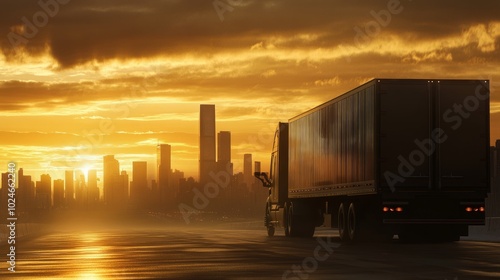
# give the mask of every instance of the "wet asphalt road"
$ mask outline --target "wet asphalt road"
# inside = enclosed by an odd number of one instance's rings
[[[43,234],[27,239],[18,240],[16,273],[7,273],[7,264],[3,262],[0,278],[5,279],[194,279],[427,279],[453,280],[472,279],[500,279],[500,243],[466,241],[444,244],[404,244],[396,241],[384,244],[341,245],[335,231],[319,229],[313,239],[286,239],[280,230],[274,238],[267,237],[259,222],[225,222],[207,226],[208,223],[184,225],[179,223],[173,225],[159,220],[151,219],[147,222],[127,224],[90,223],[86,221],[74,221],[63,226],[51,226]],[[4,257],[6,248],[1,246]]]

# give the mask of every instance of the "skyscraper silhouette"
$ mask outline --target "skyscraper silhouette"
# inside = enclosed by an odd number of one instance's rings
[[[244,177],[244,181],[249,191],[251,189],[251,185],[252,187],[254,181],[254,177],[252,171],[252,154],[244,154],[244,162],[243,166],[244,170],[243,171]]]
[[[130,200],[137,205],[145,206],[147,203],[146,199],[148,194],[147,179],[147,161],[133,161],[133,176],[130,188]]]
[[[9,187],[8,177],[8,173],[2,173],[2,181],[1,188],[2,190],[7,192],[7,190]],[[5,205],[7,204],[3,204],[1,205]],[[4,208],[6,208],[5,206]]]
[[[53,185],[54,183],[53,200],[53,207],[56,208],[62,208],[64,204],[64,181],[61,179],[56,179],[58,180],[54,180]]]
[[[232,176],[233,174],[233,167],[231,161],[231,133],[228,131],[220,131],[217,136],[218,143],[217,148],[217,167],[219,171],[229,172],[229,175]]]
[[[159,144],[157,147],[157,168],[158,166],[157,175],[157,180],[159,197],[155,199],[155,204],[159,204],[160,208],[165,209],[169,201],[169,195],[168,191],[171,174],[171,146],[167,144]]]
[[[199,182],[203,185],[210,181],[210,173],[215,171],[216,167],[216,146],[215,133],[216,129],[215,120],[215,105],[209,105],[201,104],[200,107],[200,146],[199,169]]]
[[[112,205],[116,204],[118,199],[117,194],[118,190],[119,168],[119,162],[114,157],[114,155],[108,155],[103,157],[103,188],[104,202],[108,205]]]
[[[72,205],[74,202],[74,174],[73,170],[66,170],[65,173],[65,200],[67,205]]]
[[[34,182],[31,180],[31,176],[25,175],[22,167],[18,171],[18,178],[17,176],[18,184],[18,189],[16,197],[18,197],[16,205],[17,211],[21,214],[34,211],[37,207],[36,203],[35,188]]]
[[[2,173],[2,179],[0,193],[0,205],[3,205],[0,209],[0,217],[2,220],[8,217],[8,207],[7,209],[8,201],[9,197],[8,196],[9,192],[8,191],[9,186],[8,181],[9,173]]]
[[[89,170],[88,173],[88,177],[87,190],[88,194],[87,199],[89,204],[91,205],[97,203],[99,200],[99,190],[97,186],[97,171],[95,170]]]
[[[51,208],[52,204],[51,197],[51,193],[52,181],[50,175],[46,174],[42,174],[41,176],[41,180],[37,181],[36,188],[36,197],[38,208],[41,209],[47,210]]]
[[[86,206],[87,204],[87,185],[84,173],[80,170],[76,170],[75,175],[75,201],[77,206],[81,208]]]
[[[171,179],[169,185],[169,193],[170,201],[174,203],[179,201],[180,191],[180,181],[185,178],[184,177],[184,172],[178,170],[174,170],[171,174]]]
[[[254,164],[254,172],[261,172],[261,162],[259,161],[255,161]],[[254,178],[254,181],[258,182],[258,179],[256,178]]]
[[[114,207],[123,208],[127,205],[129,197],[129,177],[126,171],[124,169],[119,176],[118,174],[118,177],[114,194],[114,198],[113,205]]]

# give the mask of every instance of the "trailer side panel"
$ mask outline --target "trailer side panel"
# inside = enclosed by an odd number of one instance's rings
[[[373,82],[326,103],[290,121],[289,140],[289,197],[316,197],[340,195],[369,194],[376,193],[374,181],[375,153],[374,145],[375,137],[375,83]]]

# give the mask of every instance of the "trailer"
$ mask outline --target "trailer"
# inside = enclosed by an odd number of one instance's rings
[[[485,199],[490,189],[489,130],[489,80],[374,79],[346,93],[290,119],[288,123],[279,123],[274,140],[269,173],[259,173],[255,174],[270,191],[266,203],[265,224],[269,236],[273,236],[276,228],[283,228],[287,237],[312,237],[317,226],[336,227],[343,242],[353,242],[366,239],[392,239],[395,234],[404,240],[428,240],[455,241],[468,234],[468,225],[483,225],[485,220]]]

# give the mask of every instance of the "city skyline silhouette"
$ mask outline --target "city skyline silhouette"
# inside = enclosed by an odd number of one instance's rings
[[[231,189],[226,192],[232,194],[232,199],[243,204],[249,193],[254,197],[251,201],[256,202],[256,197],[263,199],[266,192],[262,190],[253,175],[255,164],[255,170],[260,171],[261,162],[257,161],[253,162],[251,153],[244,153],[244,163],[237,174],[233,174],[233,166],[231,152],[231,131],[216,131],[215,105],[201,104],[200,109],[200,131],[199,136],[200,150],[199,173],[198,180],[191,176],[185,177],[184,172],[172,166],[172,145],[158,142],[155,173],[155,177],[148,176],[148,162],[140,159],[132,161],[132,170],[126,170],[120,167],[121,162],[114,157],[117,155],[103,155],[100,168],[94,165],[95,169],[87,166],[81,169],[70,169],[64,170],[64,178],[53,177],[49,174],[40,174],[40,181],[16,163],[19,180],[16,187],[24,201],[21,202],[21,213],[38,210],[63,209],[79,209],[97,206],[121,210],[132,207],[136,209],[176,210],[183,197],[192,192],[194,188],[200,188],[214,181],[213,177],[215,173],[224,172],[231,178]],[[232,204],[228,201],[221,204]],[[239,194],[237,189],[243,190]],[[6,182],[2,181],[5,186]]]

